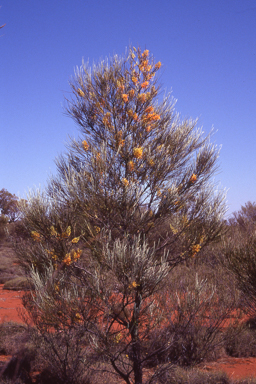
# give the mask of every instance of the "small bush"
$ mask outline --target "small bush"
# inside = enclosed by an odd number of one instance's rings
[[[27,278],[26,277],[18,276],[16,277],[11,279],[5,282],[3,289],[8,290],[28,290],[31,288],[31,284]]]
[[[256,357],[256,329],[250,328],[249,323],[241,325],[237,327],[229,327],[226,332],[225,337],[225,348],[226,352],[229,356],[236,357]]]

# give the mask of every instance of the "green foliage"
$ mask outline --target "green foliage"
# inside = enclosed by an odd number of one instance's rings
[[[67,112],[80,127],[81,137],[70,142],[68,154],[57,160],[58,175],[50,180],[46,193],[34,193],[22,207],[24,232],[28,235],[17,247],[20,263],[33,281],[34,292],[24,298],[24,305],[38,330],[51,351],[52,361],[59,360],[62,374],[67,374],[68,352],[77,347],[83,356],[78,363],[95,365],[95,360],[101,360],[117,375],[128,384],[142,382],[145,367],[158,356],[169,356],[177,328],[170,330],[172,303],[164,293],[164,287],[172,280],[173,267],[196,256],[204,246],[219,239],[224,227],[225,197],[222,192],[217,192],[211,178],[216,169],[218,151],[196,126],[196,121],[188,120],[182,121],[174,110],[174,103],[169,95],[160,100],[160,90],[156,75],[162,63],[154,63],[154,59],[147,50],[129,49],[125,57],[116,56],[91,68],[84,64],[76,73],[71,83],[73,99],[68,101]],[[165,358],[156,369],[156,376],[166,371]],[[183,305],[185,324],[189,322],[187,302]],[[156,330],[163,330],[164,336],[161,345]],[[179,297],[190,301],[194,293],[186,292],[187,297]],[[194,310],[190,309],[195,319],[201,305]],[[56,346],[59,342],[63,349],[62,356]]]
[[[14,195],[9,192],[5,189],[1,189],[3,190],[0,190],[0,205],[1,215],[3,215],[7,217],[10,223],[11,222],[15,221],[18,219],[20,212],[18,206],[18,198]]]

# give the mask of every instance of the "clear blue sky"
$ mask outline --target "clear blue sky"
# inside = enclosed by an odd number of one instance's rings
[[[199,118],[199,126],[203,126],[205,133],[209,132],[212,126],[217,132],[212,139],[218,146],[222,145],[220,156],[220,173],[216,175],[216,181],[229,190],[227,196],[230,213],[238,209],[248,200],[256,202],[256,0],[60,0],[0,0],[0,25],[7,24],[0,32],[0,187],[23,198],[30,188],[44,187],[50,174],[55,174],[54,158],[64,151],[68,136],[77,137],[78,131],[72,120],[64,115],[64,97],[69,95],[69,80],[74,73],[74,68],[81,65],[83,57],[92,63],[115,53],[122,55],[129,44],[149,49],[158,61],[162,61],[161,80],[164,88],[172,93],[177,100],[176,109],[184,117]]]

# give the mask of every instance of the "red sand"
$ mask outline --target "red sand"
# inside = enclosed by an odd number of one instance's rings
[[[3,290],[3,284],[0,284],[0,323],[11,321],[21,323],[23,322],[17,310],[17,309],[22,308],[23,308],[22,304],[21,299],[23,292],[21,291],[15,291]]]
[[[206,364],[201,368],[208,371],[217,370],[221,370],[226,372],[230,377],[234,379],[238,379],[248,377],[256,377],[256,358],[234,358],[228,357],[224,358],[212,363]],[[19,309],[23,309],[21,299],[23,292],[21,291],[15,291],[3,290],[3,286],[4,285],[0,284],[0,323],[8,321],[12,321],[22,323],[22,319],[19,315]],[[0,361],[7,360],[9,359],[9,356],[1,356]]]
[[[237,358],[228,357],[218,360],[217,362],[209,363],[202,367],[203,370],[212,371],[214,370],[223,371],[227,373],[230,378],[235,379],[239,379],[249,377],[256,377],[256,358]]]

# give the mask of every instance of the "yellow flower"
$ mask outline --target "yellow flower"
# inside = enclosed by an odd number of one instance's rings
[[[72,243],[75,244],[79,242],[80,238],[80,236],[78,237],[76,237],[71,240]]]
[[[65,232],[62,234],[62,238],[66,238],[70,236],[71,232],[71,228],[72,227],[68,226]]]
[[[51,236],[55,236],[55,238],[58,234],[53,225],[52,227],[51,225],[50,230]]]
[[[125,103],[129,102],[128,101],[128,95],[126,94],[122,94],[122,98]]]
[[[82,253],[82,250],[78,249],[76,251],[72,250],[72,256],[74,260],[75,261],[79,259]]]
[[[74,320],[77,321],[81,321],[82,320],[82,316],[78,313],[76,313],[74,317]]]
[[[129,184],[129,181],[125,178],[123,178],[122,181],[123,184],[126,188]]]
[[[87,142],[86,141],[85,139],[83,142],[82,140],[82,144],[85,151],[87,151],[89,148],[89,146]]]
[[[39,242],[41,237],[39,233],[35,231],[32,231],[31,234],[32,239],[35,241]]]
[[[149,86],[149,82],[147,81],[146,81],[141,84],[141,88],[147,88]]]
[[[197,175],[193,173],[190,179],[190,182],[193,183],[197,180]]]
[[[85,94],[79,87],[77,90],[78,95],[82,97],[86,96],[85,95]]]
[[[97,226],[93,227],[95,228],[96,233],[99,233],[101,229],[99,229],[101,228]]]
[[[150,161],[148,162],[150,166],[154,166],[155,163],[153,159],[152,158],[148,160]]]
[[[170,225],[170,228],[173,233],[175,234],[179,231],[173,227],[171,223]]]
[[[133,149],[133,153],[136,159],[137,158],[139,159],[142,158],[143,153],[143,149],[142,147],[138,147]]]
[[[134,162],[133,161],[129,161],[128,164],[128,171],[131,172],[134,170]]]
[[[201,245],[199,244],[195,244],[197,245],[193,245],[191,249],[192,253],[192,257],[196,255],[200,250],[201,249]]]
[[[158,70],[161,66],[162,65],[160,61],[159,62],[155,64],[155,69],[157,69]]]
[[[115,337],[115,343],[119,343],[119,342],[121,338],[121,333],[118,333]]]

